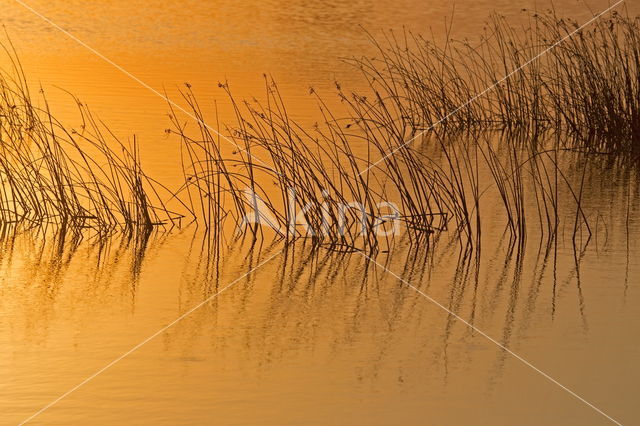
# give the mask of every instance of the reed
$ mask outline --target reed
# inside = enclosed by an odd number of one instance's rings
[[[410,33],[386,33],[383,41],[372,40],[379,57],[351,59],[369,85],[363,93],[350,92],[335,83],[341,109],[330,107],[318,93],[310,91],[317,101],[320,123],[308,127],[292,119],[276,83],[266,76],[263,102],[238,100],[227,83],[220,84],[235,114],[234,124],[221,124],[216,110],[212,119],[208,118],[189,84],[181,93],[192,114],[187,121],[169,105],[173,127],[167,132],[179,136],[184,184],[173,193],[143,172],[136,139],[127,147],[76,99],[83,122],[78,130],[66,127],[54,118],[43,95],[34,103],[15,51],[4,47],[13,64],[13,72],[0,74],[0,218],[1,222],[55,223],[74,229],[92,228],[104,233],[119,227],[129,232],[179,224],[183,216],[168,209],[168,200],[177,200],[184,210],[207,229],[216,250],[224,241],[228,224],[257,240],[269,232],[286,243],[308,237],[313,244],[344,252],[362,250],[373,252],[395,244],[388,227],[399,222],[414,245],[449,229],[464,248],[481,245],[482,217],[488,192],[501,202],[510,239],[523,244],[533,226],[545,239],[554,240],[559,228],[561,203],[573,205],[573,239],[585,230],[590,235],[588,215],[582,208],[584,178],[576,184],[563,172],[558,158],[569,151],[631,155],[637,150],[640,94],[638,20],[614,14],[568,38],[579,24],[555,16],[553,11],[543,15],[531,14],[528,28],[514,29],[500,16],[493,16],[479,45],[449,41],[442,46]],[[230,151],[222,133],[241,149]],[[572,137],[546,138],[549,130]],[[535,206],[537,217],[528,215],[529,206]]]
[[[375,234],[387,236],[387,232],[375,232],[395,220],[401,221],[415,239],[446,228],[447,215],[442,208],[453,200],[442,194],[449,190],[446,176],[412,149],[389,159],[389,168],[380,173],[361,173],[374,155],[380,155],[390,148],[387,130],[367,126],[360,135],[346,131],[323,105],[320,109],[326,124],[308,130],[290,118],[275,82],[266,79],[266,104],[236,101],[227,85],[222,85],[236,111],[237,125],[228,133],[234,144],[245,149],[225,157],[221,139],[210,132],[198,103],[189,87],[183,95],[191,107],[198,126],[197,135],[190,134],[176,117],[173,130],[183,141],[185,184],[181,191],[193,203],[191,209],[200,211],[205,226],[217,235],[223,221],[230,215],[236,226],[243,226],[255,236],[264,231],[259,222],[270,225],[278,237],[288,241],[304,237],[339,250],[375,250],[380,242]],[[353,143],[365,141],[371,151],[366,159],[354,152]],[[393,212],[386,200],[398,199],[399,211]],[[244,197],[247,190],[258,195],[257,200]],[[248,214],[253,218],[251,225],[244,222]],[[260,164],[252,160],[253,154],[261,159]],[[296,216],[301,219],[300,223],[290,222]]]
[[[181,216],[170,211],[163,202],[165,189],[142,171],[136,138],[128,147],[91,114],[90,109],[74,98],[83,121],[77,130],[61,124],[52,114],[42,89],[36,99],[32,96],[17,55],[10,44],[2,46],[13,67],[9,71],[3,70],[0,75],[0,223],[36,226],[44,224],[54,224],[69,230],[92,229],[104,234],[119,229],[129,232],[147,231],[155,227],[176,224]]]
[[[197,130],[191,129],[173,113],[174,129],[182,142],[185,185],[175,194],[191,200],[191,209],[219,243],[227,220],[254,238],[264,237],[265,229],[271,229],[275,237],[290,242],[299,238],[309,238],[315,244],[339,251],[378,251],[394,244],[392,233],[374,231],[397,220],[411,243],[418,244],[446,230],[452,231],[463,247],[481,245],[481,206],[498,198],[502,203],[510,238],[523,244],[532,225],[539,227],[542,238],[551,239],[558,233],[559,211],[559,191],[570,196],[565,205],[575,202],[573,227],[590,231],[588,218],[581,206],[582,190],[560,168],[559,155],[575,152],[559,146],[566,143],[560,138],[547,144],[531,143],[525,133],[504,132],[497,137],[495,132],[442,132],[423,137],[418,144],[404,145],[405,132],[394,126],[395,116],[391,111],[381,112],[382,105],[372,109],[369,101],[357,95],[349,97],[339,92],[349,114],[348,119],[338,119],[316,93],[324,123],[308,128],[291,119],[275,82],[265,77],[265,101],[238,101],[227,84],[221,85],[236,113],[236,125],[225,128],[233,144],[244,149],[230,152],[224,148],[230,144],[213,132],[190,86],[183,94],[196,120]],[[527,217],[531,205],[537,209],[537,219]],[[389,214],[389,200],[398,206],[394,216]],[[288,220],[297,215],[306,226]],[[247,191],[257,196],[246,198]]]
[[[543,128],[571,132],[581,147],[597,151],[638,153],[640,144],[640,20],[614,11],[582,29],[577,21],[559,17],[551,10],[541,14],[528,12],[528,23],[522,27],[513,27],[501,16],[492,16],[478,42],[447,40],[442,44],[409,32],[398,34],[389,31],[379,40],[370,35],[371,42],[377,50],[376,57],[353,58],[349,60],[363,75],[375,97],[369,106],[381,114],[394,110],[394,125],[410,135],[437,127],[458,128],[512,128],[527,129],[532,136]]]

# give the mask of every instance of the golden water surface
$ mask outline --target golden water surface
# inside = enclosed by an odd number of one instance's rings
[[[361,255],[316,251],[303,244],[284,250],[282,246],[238,241],[215,257],[200,230],[193,227],[153,234],[140,242],[115,235],[106,240],[70,241],[51,229],[33,229],[19,234],[3,233],[0,242],[0,423],[91,424],[577,424],[635,423],[640,417],[637,399],[640,380],[640,263],[639,259],[640,205],[637,171],[619,170],[604,161],[570,166],[566,174],[579,178],[586,167],[584,200],[596,229],[591,240],[573,239],[570,219],[559,238],[549,243],[530,237],[524,246],[510,244],[496,212],[487,211],[481,255],[444,240],[434,247],[400,240],[393,251],[375,257],[390,273]],[[147,171],[172,186],[182,173],[176,161],[177,142],[166,135],[168,105],[164,93],[181,106],[178,90],[187,81],[208,107],[218,100],[222,120],[233,116],[216,83],[227,80],[239,96],[262,96],[264,72],[276,78],[293,116],[310,124],[319,118],[314,99],[308,95],[310,85],[332,98],[334,80],[358,88],[360,76],[340,58],[373,53],[365,31],[409,29],[443,39],[448,22],[456,39],[477,36],[490,12],[502,12],[515,23],[525,19],[522,10],[549,7],[536,1],[443,0],[425,1],[266,1],[0,0],[0,19],[17,50],[30,82],[42,86],[57,117],[73,126],[79,121],[73,101],[61,88],[79,96],[122,140],[137,135]],[[607,1],[556,1],[556,10],[582,22],[609,5]]]

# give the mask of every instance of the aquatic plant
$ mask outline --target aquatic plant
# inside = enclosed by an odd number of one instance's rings
[[[559,138],[546,142],[528,143],[525,135],[512,132],[444,132],[431,134],[415,144],[401,146],[391,157],[384,154],[398,147],[400,130],[368,115],[373,109],[362,109],[365,101],[345,100],[353,119],[357,115],[358,126],[345,126],[343,121],[335,118],[319,96],[320,110],[326,121],[309,129],[290,118],[276,84],[266,78],[266,102],[235,100],[228,85],[221,85],[236,112],[237,124],[227,130],[231,144],[211,129],[190,87],[183,93],[196,118],[197,132],[173,113],[174,127],[171,131],[182,140],[185,183],[175,195],[190,199],[191,209],[217,242],[221,240],[227,219],[254,238],[263,237],[266,229],[287,242],[307,237],[316,244],[338,251],[375,251],[393,245],[395,234],[389,225],[400,223],[410,242],[415,244],[446,230],[458,235],[461,245],[480,245],[482,199],[492,192],[491,204],[501,200],[510,237],[523,243],[531,224],[527,223],[528,204],[536,207],[540,234],[549,240],[557,233],[560,214],[559,191],[565,198],[564,209],[573,209],[574,233],[590,230],[587,216],[581,206],[582,183],[572,181],[560,168],[558,157],[574,151],[558,147],[566,142]],[[231,151],[226,148],[233,145],[244,149]],[[291,217],[302,220],[291,223]],[[374,164],[373,158],[384,159]]]
[[[580,147],[597,151],[638,153],[640,143],[640,19],[612,11],[582,26],[575,20],[559,17],[551,10],[545,13],[528,12],[528,23],[521,27],[512,26],[504,16],[495,15],[490,18],[478,42],[449,40],[440,43],[406,31],[400,34],[391,31],[383,34],[382,40],[369,36],[377,51],[376,57],[356,57],[349,60],[362,74],[373,94],[364,105],[383,118],[392,110],[393,125],[408,134],[405,142],[419,133],[440,127],[512,128],[527,129],[532,136],[545,127],[569,132],[577,136],[574,140]]]
[[[530,16],[530,26],[522,30],[513,28],[502,17],[493,16],[479,45],[449,41],[442,46],[406,31],[401,37],[386,32],[383,43],[371,38],[379,57],[351,59],[369,84],[363,92],[349,92],[336,82],[341,108],[331,106],[313,89],[309,90],[318,102],[321,123],[308,127],[292,119],[275,82],[265,76],[265,96],[263,102],[238,100],[227,83],[219,84],[237,117],[234,124],[220,124],[217,114],[209,120],[189,84],[181,94],[192,113],[187,120],[171,106],[172,134],[180,136],[184,184],[173,193],[142,171],[136,139],[127,147],[76,99],[83,122],[79,129],[68,128],[54,118],[44,97],[34,102],[15,51],[5,48],[13,64],[13,72],[0,75],[0,176],[3,182],[0,203],[2,222],[55,223],[75,229],[91,228],[106,232],[118,227],[130,231],[178,224],[184,213],[205,226],[214,244],[222,244],[228,223],[256,239],[268,231],[287,242],[303,237],[337,251],[374,250],[394,244],[395,224],[400,223],[413,244],[449,229],[463,244],[481,245],[482,200],[490,190],[501,202],[510,238],[523,242],[533,225],[549,240],[558,232],[560,205],[573,209],[573,235],[592,231],[582,205],[583,181],[574,182],[560,169],[559,156],[578,147],[585,155],[605,152],[625,155],[637,149],[640,91],[638,20],[616,14],[597,20],[589,30],[551,13]],[[169,210],[166,203],[175,200],[180,204],[181,214]],[[537,220],[527,217],[527,205],[536,205]],[[548,137],[550,128],[557,136],[568,130],[572,137]],[[507,132],[501,136],[481,131],[498,129]],[[453,141],[465,132],[462,143]]]
[[[0,73],[0,222],[36,226],[44,224],[55,224],[71,230],[93,229],[105,234],[117,228],[130,232],[147,231],[157,226],[172,225],[179,221],[180,215],[169,211],[163,201],[170,193],[142,171],[136,138],[127,146],[101,122],[92,115],[88,107],[75,98],[82,121],[78,129],[63,125],[54,117],[42,89],[39,96],[33,97],[17,55],[10,43],[3,46],[13,68]]]

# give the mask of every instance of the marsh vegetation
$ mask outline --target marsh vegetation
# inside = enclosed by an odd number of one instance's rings
[[[639,20],[613,12],[585,28],[552,14],[531,14],[528,28],[512,28],[503,17],[493,15],[478,43],[450,41],[441,45],[409,32],[384,34],[382,40],[371,38],[379,54],[374,58],[354,58],[348,60],[363,76],[369,88],[354,93],[336,83],[341,109],[331,108],[312,88],[322,120],[310,127],[292,120],[275,81],[266,76],[264,99],[248,101],[235,98],[228,83],[219,84],[235,112],[236,124],[221,124],[215,116],[207,116],[189,84],[182,95],[192,114],[186,119],[170,105],[173,127],[167,131],[180,137],[184,183],[172,192],[143,171],[135,138],[125,145],[77,99],[82,122],[78,129],[66,127],[52,116],[42,90],[34,101],[17,56],[10,44],[5,50],[14,67],[1,77],[2,223],[55,224],[75,230],[89,227],[103,233],[119,228],[128,232],[179,225],[184,216],[204,226],[218,243],[229,222],[256,238],[265,234],[259,222],[267,222],[276,239],[310,238],[317,244],[339,250],[376,252],[381,228],[385,246],[390,245],[390,219],[398,220],[414,243],[446,230],[459,237],[462,244],[479,244],[482,225],[483,198],[493,191],[502,204],[506,229],[513,240],[523,240],[530,227],[537,227],[545,238],[552,238],[558,231],[561,207],[573,211],[573,238],[582,233],[592,234],[587,213],[582,208],[583,181],[571,181],[559,165],[566,152],[577,157],[614,156],[632,164],[637,157],[640,120],[640,38]],[[465,134],[464,143],[450,143],[451,135]],[[167,207],[167,202],[179,204],[174,212]],[[533,218],[525,206],[536,206]],[[300,218],[303,223],[291,223],[290,217]],[[562,202],[558,197],[561,191],[568,194]],[[256,198],[261,204],[262,213],[257,212]],[[252,213],[255,221],[245,223]]]
[[[220,83],[235,111],[236,123],[221,128],[215,116],[207,119],[189,84],[182,94],[193,115],[184,122],[177,111],[172,111],[173,132],[179,135],[184,147],[185,184],[179,192],[187,194],[198,220],[217,234],[223,220],[231,218],[236,226],[244,226],[255,236],[263,230],[245,225],[246,215],[256,208],[243,194],[246,188],[257,194],[264,211],[270,212],[268,223],[284,241],[307,236],[320,244],[343,250],[377,251],[380,240],[373,231],[391,222],[387,200],[399,206],[398,218],[414,243],[446,230],[460,236],[462,244],[478,244],[482,227],[483,199],[499,200],[503,207],[505,227],[512,239],[522,241],[533,226],[546,240],[557,235],[560,218],[571,212],[572,238],[593,233],[587,213],[582,208],[583,179],[570,179],[560,164],[567,158],[613,157],[630,166],[637,161],[640,90],[640,35],[639,20],[613,12],[585,28],[552,14],[532,14],[527,28],[512,28],[500,15],[491,18],[479,43],[448,41],[442,46],[412,33],[386,33],[382,40],[371,38],[378,51],[377,57],[348,59],[368,83],[368,89],[354,92],[335,83],[342,109],[331,108],[313,88],[322,120],[310,127],[293,120],[275,82],[265,75],[265,94],[263,100],[237,100],[228,83]],[[305,231],[289,226],[288,217],[304,212]],[[287,193],[293,189],[297,196],[292,204]],[[462,134],[464,143],[447,142]],[[236,147],[230,155],[223,145]],[[350,203],[360,208],[345,209]]]

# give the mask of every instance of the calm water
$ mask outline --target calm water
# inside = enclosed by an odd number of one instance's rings
[[[46,424],[126,423],[317,424],[608,424],[607,418],[489,340],[478,329],[622,424],[638,421],[637,390],[640,379],[640,297],[639,278],[640,194],[637,171],[620,169],[600,159],[584,162],[577,156],[566,159],[568,179],[580,179],[585,168],[584,205],[595,233],[589,241],[583,233],[573,242],[572,210],[568,206],[558,238],[546,245],[533,233],[524,246],[509,245],[499,207],[485,211],[481,254],[466,251],[446,235],[434,245],[412,245],[401,237],[393,250],[375,257],[390,273],[358,254],[315,252],[301,243],[289,249],[266,242],[255,248],[241,241],[215,257],[208,252],[202,234],[192,227],[135,241],[121,238],[69,240],[50,229],[1,234],[0,247],[0,423],[16,425],[209,298],[213,299],[40,414],[32,422]],[[359,25],[373,31],[389,27],[441,34],[453,6],[447,2],[278,2],[112,1],[32,1],[28,4],[148,84],[175,97],[178,86],[188,81],[204,100],[220,99],[222,118],[231,116],[215,84],[227,79],[239,95],[261,94],[263,71],[275,76],[296,118],[313,122],[318,114],[307,90],[311,85],[330,94],[334,78],[357,88],[358,76],[338,58],[372,52]],[[12,0],[3,0],[1,19],[17,47],[31,81],[42,84],[60,118],[72,123],[79,118],[58,85],[78,95],[122,137],[138,134],[149,171],[170,183],[181,172],[175,163],[176,144],[162,132],[168,126],[167,103]],[[510,15],[513,22],[523,19],[520,9],[535,7],[535,2],[456,1],[454,36],[473,38],[493,9]],[[556,5],[559,12],[583,21],[590,16],[584,2],[564,1]],[[476,331],[446,312],[434,301],[475,326]],[[607,2],[588,2],[593,11],[606,7]]]

